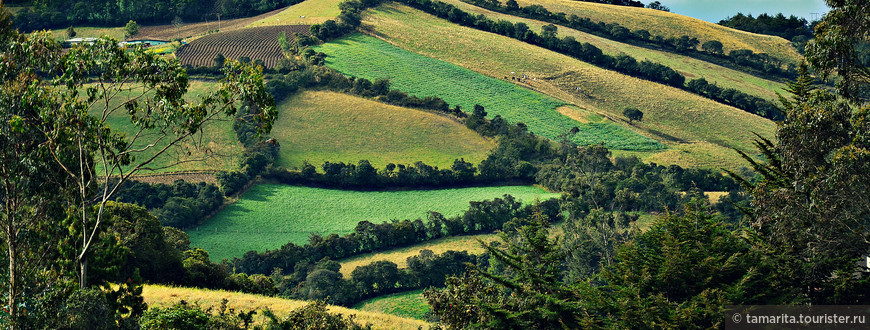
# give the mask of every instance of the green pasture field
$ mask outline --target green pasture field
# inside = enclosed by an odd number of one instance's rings
[[[613,56],[620,54],[625,54],[633,57],[639,61],[647,60],[670,67],[684,75],[687,81],[703,77],[709,82],[724,88],[733,88],[758,97],[773,101],[778,101],[776,92],[784,93],[785,83],[763,79],[741,71],[731,69],[712,63],[679,54],[636,46],[604,38],[562,26],[558,26],[557,34],[560,38],[570,36],[581,42],[589,43],[599,48],[606,54]],[[550,24],[545,22],[500,13],[481,8],[464,2],[460,0],[439,0],[453,5],[467,12],[477,15],[482,14],[494,21],[503,20],[514,23],[522,22],[528,25],[530,29],[540,34],[542,26]]]
[[[538,79],[531,84],[533,88],[586,112],[603,116],[608,122],[615,123],[667,145],[665,150],[639,152],[645,161],[655,157],[658,164],[674,164],[686,167],[727,168],[736,169],[747,164],[732,148],[736,148],[753,155],[757,152],[752,142],[755,138],[753,133],[772,138],[776,125],[771,121],[679,89],[623,75],[538,47],[506,37],[460,26],[408,7],[396,4],[386,4],[366,12],[362,23],[370,33],[400,48],[439,60],[449,62],[488,76],[497,78],[508,76],[513,72],[526,74]],[[621,112],[627,107],[636,107],[644,113],[643,121],[629,124]]]
[[[495,145],[494,141],[482,137],[451,117],[424,111],[394,106],[346,94],[323,91],[304,91],[279,104],[279,116],[270,135],[281,143],[278,165],[287,168],[299,168],[305,160],[319,168],[324,161],[356,163],[363,158],[379,169],[390,163],[399,164],[413,164],[417,161],[442,168],[450,168],[455,160],[461,158],[476,164],[483,160]]]
[[[438,190],[388,191],[363,192],[314,188],[273,184],[261,184],[253,187],[241,196],[237,202],[228,206],[204,224],[186,231],[190,236],[191,246],[206,248],[213,260],[238,257],[250,250],[263,251],[267,249],[275,249],[286,243],[305,244],[313,233],[325,236],[333,233],[342,235],[352,232],[360,221],[380,223],[396,219],[407,219],[426,218],[426,211],[436,211],[448,216],[460,214],[467,209],[470,201],[490,200],[509,194],[525,202],[532,202],[537,198],[543,200],[559,196],[536,187],[522,186],[482,187]]]
[[[228,120],[210,122],[201,132],[196,134],[191,138],[185,140],[156,159],[149,167],[155,169],[154,171],[142,171],[141,174],[181,171],[208,170],[226,170],[237,169],[243,149],[232,128],[232,122]],[[138,130],[129,120],[129,116],[122,108],[113,113],[107,118],[107,122],[110,127],[127,135],[128,139],[132,138]],[[198,100],[200,95],[205,95],[218,86],[218,82],[202,81],[191,81],[185,98],[190,101]],[[154,155],[156,150],[165,146],[167,142],[165,140],[156,144],[152,149],[134,154],[138,161],[142,161]],[[140,149],[155,140],[155,135],[147,134],[140,138],[135,146]],[[130,92],[122,92],[118,97],[125,98],[138,94]]]
[[[331,19],[338,17],[340,13],[339,4],[343,0],[305,0],[303,2],[293,5],[278,13],[256,22],[251,23],[249,26],[254,27],[274,25],[308,25],[319,24]]]
[[[370,312],[394,315],[406,318],[425,320],[427,316],[432,310],[426,299],[422,295],[423,289],[411,291],[396,293],[373,298],[362,302],[354,306],[353,309]]]
[[[121,41],[125,39],[125,32],[124,27],[83,27],[73,26],[76,33],[75,38],[83,38],[92,37],[97,38],[107,36],[115,39]],[[66,31],[66,28],[61,29],[50,30],[55,39],[63,41],[68,39]]]
[[[488,77],[456,65],[403,50],[371,36],[355,34],[316,47],[316,51],[327,53],[327,65],[345,74],[373,80],[379,78],[389,78],[393,87],[413,95],[422,96],[439,96],[452,105],[459,105],[467,112],[471,112],[475,103],[485,107],[489,118],[499,115],[513,123],[521,122],[527,125],[530,131],[553,140],[577,126],[581,131],[570,139],[581,145],[603,143],[610,148],[633,150],[651,150],[663,148],[661,144],[616,125],[607,122],[591,123],[582,123],[561,114],[554,109],[566,103],[504,80]]]

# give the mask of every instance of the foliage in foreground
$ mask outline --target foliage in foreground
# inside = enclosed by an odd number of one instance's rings
[[[441,322],[450,327],[502,327],[523,328],[580,327],[655,328],[722,327],[725,321],[724,306],[729,305],[773,305],[796,304],[829,305],[860,305],[870,303],[870,279],[862,262],[869,248],[870,200],[865,196],[870,180],[870,105],[855,108],[828,92],[812,90],[811,81],[803,67],[801,77],[788,86],[794,98],[781,100],[786,115],[777,132],[777,143],[759,138],[757,145],[768,161],[761,164],[744,155],[760,176],[757,182],[743,181],[752,197],[751,204],[745,208],[747,224],[735,229],[697,203],[689,203],[681,214],[669,213],[653,224],[652,228],[618,248],[612,262],[603,263],[599,273],[579,282],[571,280],[572,258],[566,258],[547,237],[544,224],[534,218],[515,237],[502,237],[507,249],[489,248],[493,258],[504,265],[448,280],[448,289],[427,292],[427,296]],[[558,260],[566,261],[567,275],[548,265]],[[583,226],[566,227],[568,237]]]
[[[267,309],[262,312],[267,321],[262,325],[253,326],[253,321],[256,311],[238,311],[227,307],[227,301],[225,298],[216,310],[211,307],[203,309],[199,304],[191,304],[183,300],[171,306],[150,308],[141,318],[138,325],[145,329],[188,329],[192,330],[233,329],[370,329],[372,325],[361,325],[354,320],[354,315],[345,316],[328,312],[324,301],[315,301],[293,310],[286,316],[282,317]]]

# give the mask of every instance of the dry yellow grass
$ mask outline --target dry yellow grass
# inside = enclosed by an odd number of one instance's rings
[[[665,37],[678,37],[686,35],[698,38],[701,43],[711,40],[717,40],[723,43],[723,47],[726,52],[738,49],[748,49],[758,53],[765,53],[791,63],[799,63],[803,57],[791,46],[789,41],[779,37],[756,34],[733,29],[690,17],[662,11],[644,8],[608,5],[588,2],[565,0],[516,0],[521,7],[538,4],[543,6],[552,12],[563,12],[569,15],[574,14],[580,17],[587,17],[594,22],[617,23],[631,30],[647,30],[653,35],[659,35]]]
[[[709,199],[711,204],[717,204],[723,196],[727,196],[729,192],[719,191],[712,191],[708,192],[705,192],[705,194]]]
[[[619,54],[625,54],[633,57],[640,61],[647,60],[670,67],[686,76],[688,80],[704,77],[708,82],[715,83],[724,88],[733,88],[769,100],[777,100],[775,92],[783,93],[785,84],[760,78],[740,71],[727,68],[708,62],[690,57],[672,53],[644,48],[600,37],[559,25],[557,35],[561,37],[573,36],[577,41],[589,43],[599,48],[606,54],[613,56]],[[522,22],[528,25],[534,31],[541,33],[541,27],[550,23],[495,12],[472,5],[459,0],[440,0],[456,6],[464,11],[478,15],[482,14],[494,21],[505,20],[513,23]]]
[[[416,245],[382,252],[366,254],[340,260],[339,261],[342,266],[340,270],[344,277],[349,278],[351,274],[357,267],[366,265],[378,261],[390,261],[396,263],[399,268],[407,268],[406,258],[419,255],[420,251],[427,249],[432,251],[436,254],[440,254],[450,250],[457,251],[466,251],[471,254],[479,254],[484,252],[484,248],[478,243],[477,239],[489,242],[499,239],[497,234],[484,234],[482,235],[447,237]]]
[[[340,13],[338,5],[343,0],[306,0],[290,7],[272,16],[250,24],[249,27],[254,27],[276,25],[310,25],[323,23],[327,20],[336,18]]]
[[[124,40],[125,36],[124,27],[79,27],[77,26],[73,28],[76,32],[76,38],[86,38],[90,37],[97,38],[107,36],[119,40]],[[60,29],[51,30],[52,35],[58,40],[67,40],[68,38],[66,31],[68,29],[64,28]]]
[[[292,310],[304,306],[308,302],[250,294],[217,290],[171,287],[159,285],[144,285],[142,296],[149,307],[160,306],[169,306],[181,300],[193,303],[197,302],[204,307],[214,306],[216,309],[221,303],[222,299],[228,299],[228,307],[238,311],[245,310],[262,310],[267,307],[279,316],[286,315]],[[385,314],[355,310],[336,306],[329,306],[328,311],[344,315],[356,315],[355,320],[362,324],[371,323],[374,329],[409,329],[428,328],[430,324],[423,321]],[[261,313],[253,319],[258,324],[262,324],[264,321]]]
[[[753,132],[771,138],[776,125],[771,121],[684,91],[602,69],[581,61],[502,36],[459,26],[405,6],[390,3],[368,12],[363,19],[366,29],[376,36],[404,49],[437,59],[446,61],[492,77],[510,76],[510,72],[524,73],[537,78],[533,85],[535,89],[621,124],[642,134],[658,140],[675,150],[668,150],[663,153],[648,153],[641,156],[646,159],[655,158],[660,164],[679,164],[683,166],[720,167],[735,168],[746,165],[730,148],[736,148],[754,154]],[[621,113],[625,107],[636,107],[645,113],[643,122],[628,125]]]
[[[345,94],[322,91],[307,91],[298,94],[279,105],[279,116],[271,134],[282,144],[278,164],[287,168],[300,167],[305,160],[318,167],[325,161],[357,163],[361,159],[369,160],[375,167],[380,168],[391,162],[397,164],[412,164],[417,161],[442,168],[449,168],[456,159],[462,158],[475,164],[483,160],[491,149],[495,147],[495,142],[484,138],[450,117],[424,111],[399,107]]]

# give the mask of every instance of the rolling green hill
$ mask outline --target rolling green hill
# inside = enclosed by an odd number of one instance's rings
[[[295,95],[279,105],[279,116],[270,135],[281,143],[278,165],[289,168],[298,167],[305,161],[319,167],[324,161],[357,163],[361,159],[369,160],[375,168],[383,168],[387,163],[412,164],[417,161],[442,168],[450,168],[454,160],[461,158],[473,163],[479,163],[495,145],[495,141],[487,140],[450,117],[428,112],[389,105],[341,93],[315,91],[306,91]]]
[[[403,49],[439,60],[446,61],[491,77],[509,76],[511,72],[524,73],[536,78],[532,87],[564,102],[576,105],[585,112],[595,113],[665,144],[669,150],[637,153],[646,160],[664,164],[718,168],[737,168],[746,164],[731,148],[736,148],[754,154],[753,132],[769,137],[773,136],[775,124],[771,121],[684,91],[602,69],[587,63],[506,37],[459,26],[405,6],[388,3],[366,13],[363,23],[372,34]],[[630,127],[621,114],[626,107],[635,107],[644,112],[644,120]]]
[[[483,105],[491,117],[499,115],[513,123],[522,122],[533,132],[548,138],[555,139],[561,134],[565,134],[573,127],[579,127],[581,132],[572,137],[573,141],[583,145],[602,143],[611,148],[630,150],[652,150],[662,148],[661,144],[599,118],[593,117],[578,108],[576,116],[564,116],[556,109],[566,103],[532,90],[507,81],[485,76],[468,69],[407,51],[370,36],[355,34],[316,47],[316,51],[327,53],[327,65],[343,73],[368,79],[389,78],[394,87],[405,92],[419,96],[439,96],[452,105],[459,105],[468,112],[477,104]]]
[[[518,4],[523,7],[531,5],[540,5],[553,12],[563,12],[569,15],[574,14],[580,17],[587,17],[594,22],[617,23],[631,30],[646,30],[653,35],[659,35],[665,37],[679,37],[685,35],[698,38],[702,44],[710,40],[717,40],[723,43],[723,47],[726,53],[732,50],[741,49],[747,49],[757,53],[766,53],[789,63],[799,64],[802,60],[802,56],[793,48],[788,40],[778,37],[751,33],[733,29],[690,17],[663,11],[644,8],[610,5],[588,2],[565,0],[517,0]]]
[[[253,187],[241,196],[237,202],[228,206],[204,224],[186,231],[190,236],[191,246],[200,247],[207,250],[213,260],[237,257],[250,250],[263,251],[267,249],[275,249],[286,243],[305,244],[311,235],[346,234],[352,232],[360,221],[380,223],[396,219],[408,219],[425,218],[426,212],[432,210],[448,216],[459,214],[468,208],[469,202],[491,199],[509,194],[525,202],[532,202],[535,198],[546,199],[559,196],[535,187],[521,186],[485,187],[431,190],[365,192],[315,188],[270,184],[261,184]]]
[[[589,43],[599,48],[606,54],[613,56],[620,54],[625,54],[633,57],[640,61],[647,60],[670,67],[684,75],[689,80],[704,77],[709,83],[714,83],[724,88],[733,88],[758,97],[773,101],[778,100],[775,92],[783,93],[785,85],[780,82],[763,79],[740,71],[731,69],[715,64],[683,55],[631,45],[597,36],[562,26],[558,26],[557,36],[562,37],[570,36],[581,42]],[[545,22],[496,12],[472,5],[459,0],[439,0],[451,4],[464,11],[478,15],[484,15],[494,21],[504,20],[514,23],[521,22],[526,24],[532,30],[540,35],[542,26],[549,24]]]

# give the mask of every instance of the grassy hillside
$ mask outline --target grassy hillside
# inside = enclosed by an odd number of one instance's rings
[[[227,307],[239,311],[271,309],[277,316],[286,316],[290,311],[304,306],[307,302],[266,296],[216,290],[168,287],[159,285],[145,285],[142,294],[145,301],[150,307],[157,306],[169,306],[181,300],[191,303],[197,303],[206,308],[210,307],[219,308],[222,299],[228,299]],[[329,306],[328,311],[344,315],[356,315],[355,319],[358,323],[365,324],[370,323],[374,329],[417,329],[421,327],[425,328],[430,325],[423,321],[371,311],[363,311],[334,306]],[[263,324],[265,320],[261,312],[254,316],[254,324]]]
[[[411,246],[387,251],[366,254],[340,260],[341,267],[340,271],[347,279],[357,267],[367,265],[377,261],[389,261],[397,264],[399,268],[407,268],[407,258],[419,255],[420,251],[428,249],[432,251],[436,254],[440,254],[450,250],[455,251],[466,251],[471,254],[480,254],[484,252],[484,248],[479,245],[477,238],[488,243],[499,238],[496,234],[485,234],[481,235],[463,236],[448,237],[435,240]]]
[[[765,53],[791,63],[799,63],[802,57],[791,45],[789,41],[779,37],[749,33],[729,28],[690,17],[657,10],[643,8],[609,5],[588,2],[565,0],[516,0],[521,7],[538,4],[543,6],[552,12],[563,12],[569,15],[574,14],[580,17],[587,17],[594,22],[617,23],[631,30],[647,30],[653,35],[659,35],[665,37],[678,37],[686,35],[698,38],[702,44],[710,40],[717,40],[723,43],[723,47],[726,53],[732,50],[741,49],[749,49],[756,53]]]
[[[223,170],[237,168],[243,147],[238,141],[233,130],[231,121],[216,121],[205,126],[201,133],[196,134],[193,139],[182,141],[177,148],[171,149],[153,162],[151,167],[157,169],[155,172],[202,170]],[[127,134],[128,138],[132,137],[138,130],[129,122],[129,117],[125,111],[116,111],[106,120],[110,127]],[[191,101],[198,100],[200,95],[205,95],[217,87],[217,82],[197,81],[191,81],[185,98]],[[166,141],[156,144],[154,149],[136,154],[137,159],[143,160],[154,155],[154,151],[166,145]],[[149,140],[146,134],[135,146],[140,148],[154,141],[153,137]],[[179,163],[169,168],[163,167]],[[120,97],[129,97],[130,93],[126,96],[122,94]],[[146,174],[148,170],[141,173]]]
[[[330,19],[334,19],[340,14],[339,3],[344,0],[307,0],[295,5],[290,6],[275,14],[257,21],[250,24],[251,27],[274,25],[309,25],[322,23]]]
[[[432,309],[422,294],[423,290],[417,290],[387,295],[367,300],[356,305],[353,309],[369,312],[394,315],[407,318],[423,320],[426,318],[428,313],[431,313]]]
[[[666,144],[670,149],[659,152],[644,152],[639,155],[658,163],[716,168],[745,166],[745,162],[730,148],[734,147],[755,154],[752,131],[771,138],[776,127],[771,121],[681,90],[630,77],[596,67],[584,62],[502,36],[462,27],[405,6],[389,4],[367,12],[363,23],[377,36],[404,49],[461,66],[492,77],[502,77],[514,72],[527,74],[538,79],[532,83],[533,87],[565,102],[577,105],[585,111],[596,113]],[[626,107],[636,107],[645,113],[643,121],[630,127],[621,114]]]
[[[785,84],[779,82],[771,81],[742,72],[683,55],[644,48],[604,38],[562,26],[558,26],[557,36],[562,37],[569,36],[574,37],[577,41],[589,43],[599,48],[606,54],[613,56],[620,54],[625,54],[633,57],[640,61],[646,60],[662,64],[672,68],[683,74],[689,80],[704,77],[709,83],[714,83],[724,88],[734,88],[749,94],[770,100],[777,100],[775,92],[783,92]],[[491,11],[457,0],[440,0],[456,6],[464,11],[478,15],[482,14],[494,21],[503,20],[514,23],[522,22],[528,25],[530,29],[540,34],[542,26],[549,24],[542,21],[523,18]]]
[[[304,245],[312,234],[328,235],[333,233],[340,234],[351,233],[360,220],[380,223],[395,219],[408,219],[425,218],[426,212],[432,210],[448,216],[459,214],[468,208],[469,202],[491,199],[509,194],[525,202],[532,202],[535,198],[546,199],[559,196],[534,187],[523,186],[484,187],[453,189],[405,191],[382,191],[366,192],[326,189],[270,184],[261,184],[253,187],[240,197],[237,202],[227,207],[203,225],[187,230],[192,246],[206,248],[213,260],[236,257],[250,250],[263,251],[267,249],[275,249],[288,242]]]
[[[125,36],[124,27],[74,27],[76,34],[75,38],[84,38],[93,37],[97,38],[107,36],[119,40],[123,40]],[[66,32],[66,28],[60,29],[51,30],[52,35],[59,40],[65,40],[69,39]]]
[[[317,51],[327,53],[327,65],[343,73],[368,79],[389,78],[394,87],[417,96],[439,96],[452,105],[458,105],[470,112],[475,104],[483,105],[490,116],[500,115],[512,123],[523,122],[528,126],[529,130],[543,136],[554,139],[575,127],[581,128],[580,132],[571,139],[579,144],[604,143],[607,147],[631,150],[661,149],[661,144],[605,121],[581,121],[561,114],[555,109],[565,103],[537,92],[506,81],[485,76],[468,69],[403,50],[373,37],[356,34],[317,47]],[[437,40],[429,35],[428,39]]]
[[[345,94],[321,91],[306,91],[295,95],[279,105],[279,115],[271,135],[281,143],[278,165],[289,168],[301,166],[304,160],[318,167],[325,161],[357,163],[361,159],[369,160],[376,168],[383,168],[387,163],[410,164],[419,161],[442,168],[449,168],[455,159],[463,158],[471,163],[479,163],[495,145],[494,141],[487,140],[453,119],[437,114],[389,105]]]

